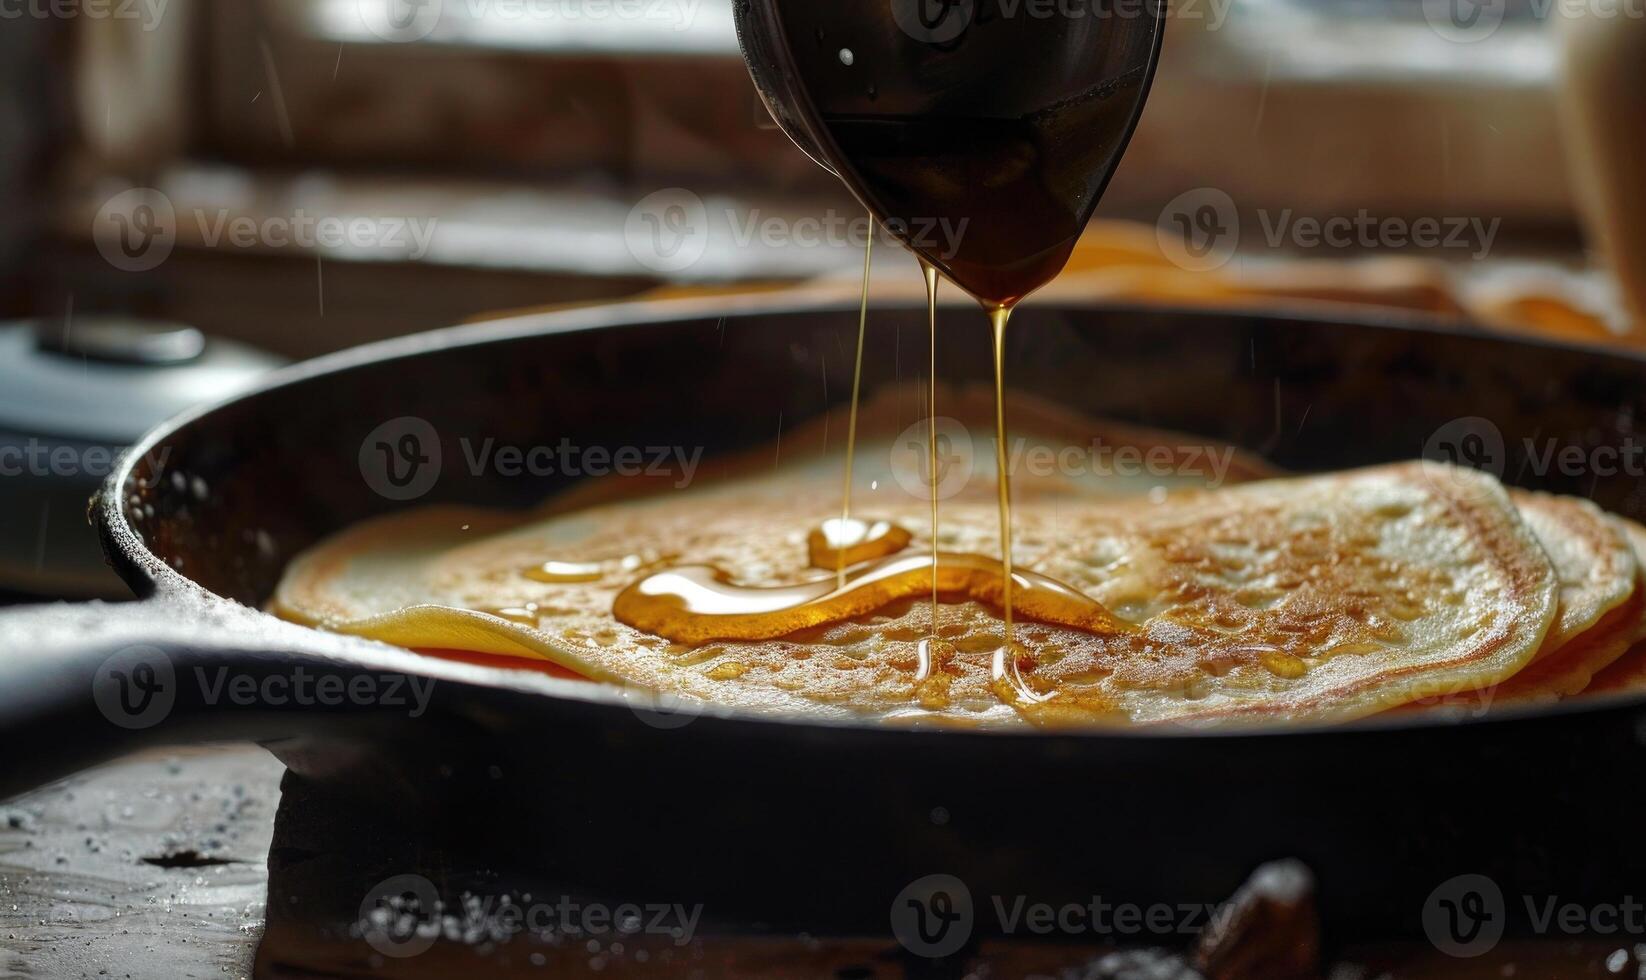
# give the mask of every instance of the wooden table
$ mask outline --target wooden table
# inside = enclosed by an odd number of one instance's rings
[[[378,957],[354,936],[339,909],[352,908],[385,853],[451,872],[451,857],[423,841],[385,841],[361,817],[303,805],[303,784],[286,786],[286,809],[281,810],[283,766],[259,748],[227,746],[133,757],[0,805],[0,978],[123,978],[127,980],[214,978],[528,976],[770,978],[1038,977],[1053,980],[1191,980],[1197,976],[1163,955],[1076,945],[987,941],[953,961],[935,964],[905,954],[885,937],[845,939],[707,934],[681,948],[637,943],[595,943],[529,935],[506,942],[442,942],[409,959]],[[1357,951],[1325,972],[1328,980],[1421,980],[1469,977],[1646,978],[1646,948],[1636,936],[1504,943],[1490,955],[1471,961],[1451,959],[1422,944]],[[460,869],[473,881],[513,884],[497,869]],[[266,907],[271,893],[283,907]]]
[[[74,778],[0,806],[0,977],[61,978],[248,978],[264,915],[269,844],[283,766],[260,748],[239,746],[136,757]],[[26,746],[7,746],[7,751],[28,751]]]

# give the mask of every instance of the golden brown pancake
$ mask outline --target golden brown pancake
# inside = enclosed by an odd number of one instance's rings
[[[1593,627],[1545,659],[1537,660],[1490,692],[1482,695],[1482,700],[1497,708],[1552,702],[1584,691],[1599,673],[1622,657],[1634,642],[1646,605],[1638,589],[1633,598],[1604,617]]]
[[[1584,689],[1581,696],[1627,693],[1646,693],[1646,647],[1637,639],[1634,646],[1628,649],[1624,655],[1594,676],[1589,686]]]
[[[1085,642],[1083,655],[1036,666],[1030,686],[1054,695],[1043,703],[1018,707],[1036,721],[1076,722],[1108,701],[1122,704],[1131,721],[1269,720],[1342,721],[1402,704],[1488,688],[1524,667],[1540,645],[1557,608],[1553,569],[1495,481],[1473,471],[1449,471],[1437,479],[1434,465],[1413,463],[1327,476],[1257,483],[1194,497],[1167,511],[1159,550],[1177,564],[1171,574],[1150,580],[1148,594],[1176,598],[1149,621],[1144,640],[1119,655]],[[1117,595],[1131,576],[1092,587],[1095,596]],[[1157,696],[1180,682],[1177,704]],[[1080,683],[1111,669],[1110,683]],[[1175,634],[1179,624],[1196,628],[1190,635]]]
[[[1631,646],[1621,657],[1595,674],[1590,684],[1582,692],[1583,696],[1646,692],[1646,641],[1646,615],[1644,615],[1630,638]],[[1639,562],[1646,568],[1646,528],[1631,520],[1614,516],[1613,520],[1622,530],[1631,544]]]
[[[1509,494],[1550,559],[1560,584],[1557,616],[1538,654],[1530,664],[1495,688],[1440,699],[1438,704],[1410,705],[1409,709],[1432,707],[1470,717],[1497,708],[1551,702],[1583,690],[1597,672],[1619,658],[1633,641],[1646,607],[1638,583],[1641,572],[1634,551],[1619,524],[1588,500],[1515,489]]]
[[[531,517],[443,507],[411,511],[357,525],[294,560],[272,603],[278,613],[298,621],[412,647],[544,658],[579,675],[736,707],[819,717],[865,717],[920,724],[1076,725],[1349,720],[1422,698],[1490,687],[1520,670],[1540,648],[1556,614],[1558,582],[1550,562],[1500,486],[1489,475],[1410,464],[1193,491],[1160,492],[1195,480],[1107,473],[1091,463],[1014,476],[1016,565],[1076,589],[1122,622],[1112,631],[1039,622],[1024,608],[1009,657],[1002,649],[998,589],[946,586],[938,627],[948,646],[926,651],[930,612],[919,594],[901,594],[868,611],[760,640],[676,643],[614,619],[613,603],[638,580],[685,565],[714,566],[736,587],[779,587],[835,578],[809,562],[808,532],[839,511],[839,456],[796,459],[795,439],[785,439],[786,463],[773,467],[774,452],[757,453],[762,470],[690,490],[600,504],[593,489]],[[898,480],[902,435],[886,436],[916,417],[866,411],[853,512],[903,529],[911,554],[931,550],[925,487]],[[994,557],[999,553],[992,467],[946,490],[938,549],[947,555]],[[1087,445],[1086,434],[1124,442],[1114,429],[1083,423],[1037,439],[1053,451]],[[1180,469],[1198,440],[1148,435]],[[1149,494],[1116,497],[1114,477]]]
[[[1643,576],[1646,576],[1646,527],[1632,520],[1613,514],[1607,515],[1613,525],[1623,533],[1633,552]],[[1646,618],[1644,616],[1635,633],[1634,639],[1638,642],[1646,639]]]
[[[1593,503],[1585,499],[1516,489],[1509,491],[1512,500],[1550,558],[1560,583],[1558,615],[1535,661],[1544,660],[1596,626],[1606,614],[1626,604],[1634,593],[1638,569],[1634,550],[1618,525]]]
[[[1560,583],[1559,611],[1542,648],[1533,662],[1490,694],[1492,704],[1499,707],[1551,701],[1581,692],[1598,672],[1620,658],[1632,643],[1643,619],[1639,564],[1625,534],[1604,512],[1587,500],[1516,490],[1510,495],[1550,557]]]

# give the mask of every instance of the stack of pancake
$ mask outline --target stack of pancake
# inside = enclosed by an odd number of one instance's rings
[[[595,483],[528,516],[441,506],[404,511],[344,530],[293,561],[272,608],[292,620],[444,655],[505,657],[497,662],[747,709],[835,719],[868,718],[910,725],[1057,726],[1346,722],[1386,712],[1436,711],[1465,717],[1596,693],[1646,690],[1642,572],[1646,530],[1580,499],[1506,489],[1490,474],[1420,460],[1323,475],[1263,478],[1260,461],[1190,437],[1064,418],[1047,409],[1014,407],[1015,564],[1096,600],[1118,621],[1116,628],[1069,628],[1020,609],[1007,649],[999,593],[952,590],[941,596],[936,625],[922,589],[888,596],[871,609],[756,640],[717,635],[712,610],[697,618],[701,639],[683,643],[619,621],[613,604],[645,577],[685,566],[710,566],[724,583],[756,590],[836,579],[808,549],[808,534],[840,510],[840,455],[816,452],[829,437],[820,426],[785,438],[779,467],[770,451],[729,463],[685,489],[647,487],[644,479]],[[933,550],[925,488],[905,470],[924,425],[896,398],[865,406],[852,504],[853,515],[901,528],[898,544],[912,554]],[[960,426],[961,441],[976,433],[975,467],[964,444],[947,446],[964,475],[944,484],[938,557],[999,555],[990,428]]]

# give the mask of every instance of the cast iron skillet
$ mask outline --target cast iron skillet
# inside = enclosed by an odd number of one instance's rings
[[[1230,736],[1185,733],[977,735],[657,712],[616,688],[439,660],[289,625],[257,613],[290,557],[326,533],[396,507],[363,478],[362,443],[385,422],[412,415],[432,425],[444,464],[420,501],[532,505],[570,481],[470,472],[460,438],[506,445],[703,445],[709,454],[760,445],[845,398],[856,310],[747,308],[729,315],[646,307],[584,311],[421,335],[289,368],[261,390],[163,426],[136,448],[91,509],[111,560],[143,602],[40,608],[0,615],[0,795],[9,795],[139,746],[210,739],[258,739],[302,780],[474,842],[490,859],[643,901],[703,902],[707,916],[825,930],[886,931],[893,897],[921,875],[950,874],[968,886],[981,932],[998,928],[992,901],[1217,902],[1262,860],[1298,856],[1318,872],[1327,926],[1338,939],[1419,935],[1430,892],[1454,874],[1485,873],[1504,891],[1511,930],[1524,925],[1519,896],[1558,894],[1563,901],[1617,901],[1646,878],[1639,828],[1646,758],[1646,702],[1636,699],[1464,723],[1411,721]],[[1232,441],[1301,471],[1416,457],[1458,417],[1490,419],[1505,441],[1499,462],[1509,482],[1584,495],[1628,516],[1646,516],[1646,495],[1636,477],[1542,469],[1544,446],[1625,447],[1646,410],[1646,362],[1632,356],[1420,326],[1150,310],[1029,305],[1018,314],[1009,354],[1012,385],[1083,411]],[[877,309],[870,324],[866,389],[914,371],[925,351],[920,310]],[[951,312],[940,372],[954,381],[990,378],[987,330],[970,310]],[[293,694],[300,673],[318,697],[320,677],[365,693],[332,705]],[[426,713],[411,711],[405,678],[435,679]]]

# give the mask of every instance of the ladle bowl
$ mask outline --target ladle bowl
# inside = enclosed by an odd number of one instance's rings
[[[968,292],[993,306],[1013,303],[1060,272],[1120,159],[1145,103],[1163,33],[1165,4],[1156,0],[1068,0],[1055,4],[1006,0],[740,0],[734,10],[740,41],[755,86],[780,127],[803,151],[838,177],[895,238]]]

